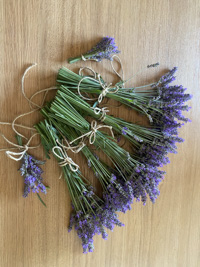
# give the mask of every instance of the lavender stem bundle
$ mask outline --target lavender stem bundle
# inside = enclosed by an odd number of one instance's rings
[[[113,209],[111,210],[117,211],[121,211],[125,213],[126,211],[131,209],[131,205],[133,201],[133,194],[132,189],[129,182],[122,179],[121,174],[117,170],[112,168],[106,164],[95,154],[90,150],[88,146],[85,145],[81,150],[81,152],[87,160],[88,167],[92,169],[96,178],[99,180],[102,187],[103,193],[103,197],[107,205]],[[58,122],[54,119],[50,118],[49,119],[52,125],[57,129],[61,130],[64,136],[65,143],[77,138],[78,134],[72,127],[69,127]],[[43,114],[48,112],[48,106],[43,109]],[[70,145],[68,150],[74,151]],[[65,146],[66,148],[66,143]]]
[[[104,123],[112,127],[117,133],[121,134],[128,140],[132,143],[136,151],[143,149],[144,145],[148,145],[148,148],[152,147],[152,150],[156,144],[161,150],[164,144],[165,145],[165,149],[163,154],[162,161],[157,161],[159,167],[168,162],[167,153],[172,152],[176,153],[176,147],[174,143],[175,140],[181,142],[181,139],[175,138],[170,137],[160,130],[153,127],[146,127],[128,122],[119,118],[114,117],[109,115],[105,115],[103,119]],[[75,108],[81,112],[83,112],[83,116],[90,116],[96,119],[102,119],[102,112],[96,113],[95,110],[91,106],[78,96],[76,95],[65,86],[61,86],[57,93],[57,97],[64,101],[66,100],[70,102]]]
[[[101,234],[103,239],[107,239],[107,234],[105,229],[113,230],[115,225],[120,226],[124,225],[118,220],[117,215],[113,209],[105,203],[106,202],[95,194],[92,186],[88,184],[87,180],[83,177],[80,171],[75,172],[71,171],[68,165],[64,165],[66,166],[62,166],[63,175],[68,187],[69,192],[71,197],[73,210],[70,218],[69,231],[71,231],[73,226],[74,226],[77,233],[82,242],[83,253],[92,252],[94,248],[93,241],[93,237],[97,234]],[[61,140],[59,136],[59,132],[46,120],[45,122],[41,122],[35,126],[37,130],[40,134],[45,148],[48,152],[52,151],[53,147],[58,146],[58,139],[61,143]],[[59,149],[58,152],[62,157],[62,155]],[[60,161],[60,158],[56,156],[57,160]]]
[[[124,83],[120,82],[110,89],[108,91],[105,97],[111,98],[124,104],[138,112],[147,115],[153,127],[164,135],[164,143],[159,142],[155,142],[153,144],[142,144],[139,155],[152,164],[159,166],[169,163],[169,159],[166,155],[169,153],[176,153],[176,143],[183,142],[183,139],[179,137],[178,130],[184,123],[190,121],[190,120],[181,113],[190,109],[186,103],[192,97],[190,94],[186,94],[183,86],[169,85],[175,78],[174,74],[178,68],[174,68],[163,76],[156,82],[139,87],[127,88],[123,88],[120,86]],[[103,89],[101,85],[104,81],[101,82],[89,76],[81,76],[65,68],[61,68],[58,73],[57,82],[65,86],[69,89],[77,93],[82,92],[91,94],[91,99],[98,95],[102,94]],[[118,88],[117,92],[114,91]]]
[[[133,156],[127,151],[122,148],[118,144],[107,137],[108,136],[98,130],[96,133],[96,138],[94,144],[96,147],[101,149],[108,157],[114,165],[114,166],[120,173],[125,182],[130,181],[133,191],[134,198],[141,200],[145,205],[147,198],[148,194],[152,202],[156,202],[155,201],[159,194],[158,186],[160,182],[163,178],[164,172],[159,170],[155,167],[145,163],[141,162],[140,163],[140,159]],[[54,100],[51,104],[49,113],[43,113],[42,109],[42,114],[47,117],[54,119],[61,124],[70,126],[80,132],[79,135],[86,132],[90,131],[90,125],[77,111],[73,106],[66,101],[58,100],[56,96]],[[58,129],[62,132],[62,126]],[[64,131],[61,133],[64,134]]]

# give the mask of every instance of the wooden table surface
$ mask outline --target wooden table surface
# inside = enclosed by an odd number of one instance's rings
[[[108,61],[98,64],[91,62],[68,65],[66,59],[86,51],[104,36],[114,36],[120,50],[126,79],[149,64],[160,61],[159,69],[146,71],[135,77],[132,84],[142,84],[153,80],[169,68],[178,65],[177,83],[184,85],[194,96],[190,103],[192,110],[188,113],[193,122],[185,125],[181,131],[181,135],[186,141],[178,146],[178,155],[170,155],[171,162],[166,168],[167,174],[160,188],[161,194],[154,206],[149,201],[145,207],[140,203],[134,203],[131,211],[120,215],[120,219],[125,223],[125,227],[115,229],[106,242],[99,237],[95,237],[95,251],[86,255],[82,254],[81,244],[73,230],[69,235],[67,229],[70,211],[70,201],[65,181],[58,179],[60,171],[55,160],[48,161],[44,169],[45,182],[52,188],[44,198],[48,208],[43,207],[35,195],[31,195],[26,199],[22,198],[23,188],[23,180],[18,171],[20,164],[9,159],[3,152],[0,156],[0,266],[5,267],[87,267],[195,267],[200,266],[200,144],[198,137],[200,129],[199,121],[200,113],[200,71],[199,67],[200,57],[200,0],[109,0],[82,0],[42,0],[0,0],[0,108],[1,112],[0,121],[11,121],[19,114],[29,111],[29,106],[21,93],[21,77],[26,68],[32,63],[37,62],[37,67],[30,71],[25,81],[25,89],[28,96],[40,89],[54,85],[58,68],[64,65],[75,71],[81,66],[91,66],[103,74],[105,78],[109,76],[114,79],[114,75],[107,75],[106,72],[112,70]],[[41,118],[37,113],[18,121],[31,126]],[[10,126],[1,125],[0,131],[14,142],[14,134]],[[134,119],[134,114],[123,108],[114,112],[125,118]],[[41,147],[32,153],[44,160],[44,154]],[[0,139],[0,148],[8,147],[5,141]],[[86,176],[88,171],[84,169],[85,160],[79,159]],[[49,97],[53,97],[53,92]]]

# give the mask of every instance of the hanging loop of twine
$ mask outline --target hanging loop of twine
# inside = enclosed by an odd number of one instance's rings
[[[112,130],[112,126],[104,125],[100,125],[102,124],[97,125],[97,121],[94,121],[94,119],[91,123],[91,130],[87,133],[84,134],[70,142],[70,144],[71,144],[80,139],[83,141],[84,136],[89,138],[89,143],[92,144],[95,142],[96,138],[96,132],[101,128],[107,128],[109,129],[111,133],[113,138],[114,138],[114,135]]]
[[[79,167],[67,154],[65,150],[64,148],[63,150],[63,145],[61,144],[61,146],[54,146],[52,149],[53,154],[62,161],[59,162],[60,167],[65,167],[63,166],[69,165],[70,170],[73,172],[77,172],[79,168]],[[55,151],[56,149],[60,151],[61,155],[60,155]],[[57,142],[58,140],[55,141],[60,144],[59,142]]]
[[[114,72],[119,78],[122,82],[122,87],[125,88],[124,79],[124,72],[122,62],[119,56],[115,55],[114,56],[113,54],[112,59],[117,58],[120,65],[121,73],[122,73],[121,75],[118,73],[113,65],[113,59],[111,62],[111,66]]]
[[[95,80],[96,78],[97,73],[91,68],[89,67],[81,67],[79,70],[79,75],[82,76],[83,76],[82,72],[85,70],[88,70],[92,72]],[[88,77],[89,77],[89,76],[88,75]]]

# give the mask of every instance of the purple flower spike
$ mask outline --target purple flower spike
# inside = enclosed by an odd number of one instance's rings
[[[41,176],[43,172],[41,168],[38,165],[44,164],[44,162],[36,160],[34,157],[26,153],[23,158],[22,160],[22,164],[20,169],[21,175],[22,176],[24,177],[24,181],[25,185],[23,197],[27,197],[28,195],[31,191],[34,193],[39,193],[39,191],[46,194],[46,188],[44,184],[42,183],[43,179]]]
[[[70,222],[68,230],[70,232],[74,225],[74,227],[77,232],[78,237],[80,238],[82,242],[83,252],[85,254],[88,252],[93,252],[94,248],[93,242],[93,238],[97,233],[97,235],[101,235],[103,239],[107,240],[108,234],[106,233],[106,229],[113,230],[115,226],[123,226],[125,225],[118,220],[118,215],[112,209],[108,208],[103,204],[103,205],[99,206],[99,209],[94,210],[94,214],[92,213],[85,214],[81,211],[73,211],[70,218]]]
[[[107,37],[109,36],[102,38],[102,40],[98,43],[90,50],[86,53],[81,56],[73,58],[68,59],[69,64],[70,63],[73,63],[78,61],[82,59],[82,60],[86,61],[87,60],[94,60],[99,62],[103,60],[101,59],[107,59],[112,61],[113,60],[112,57],[114,54],[117,54],[121,52],[118,50],[113,37]]]
[[[127,135],[127,132],[125,132],[129,129],[127,127],[123,127],[122,130],[122,135]]]

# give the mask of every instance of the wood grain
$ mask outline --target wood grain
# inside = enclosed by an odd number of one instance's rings
[[[66,266],[75,267],[95,266],[116,267],[198,267],[200,263],[200,152],[200,142],[198,138],[200,129],[199,119],[200,115],[200,92],[199,88],[200,76],[199,60],[200,56],[200,0],[142,0],[109,0],[87,0],[83,1],[73,0],[27,0],[0,0],[0,90],[1,94],[0,103],[1,110],[0,121],[10,121],[17,115],[30,109],[22,96],[20,89],[21,77],[26,67],[35,61],[39,64],[29,74],[25,82],[26,91],[29,96],[37,90],[54,85],[58,68],[63,65],[68,66],[66,59],[86,51],[103,36],[114,36],[121,51],[121,57],[124,63],[125,77],[129,77],[148,64],[159,61],[161,65],[158,71],[145,72],[135,77],[134,84],[140,84],[154,79],[165,70],[178,65],[177,82],[183,84],[194,96],[191,102],[192,109],[189,116],[193,121],[181,129],[181,135],[186,141],[178,147],[178,154],[170,156],[171,163],[166,167],[167,174],[160,188],[161,194],[155,205],[149,203],[144,207],[139,203],[134,203],[132,211],[119,216],[126,226],[109,234],[108,242],[95,237],[95,250],[93,254],[83,255],[81,245],[74,231],[68,235],[67,228],[70,211],[70,200],[64,181],[58,179],[60,173],[55,160],[47,161],[45,169],[45,181],[51,188],[45,199],[47,206],[46,210],[33,194],[27,199],[22,198],[23,182],[18,171],[19,163],[10,160],[1,152],[0,157],[0,266],[5,267],[62,267]],[[102,73],[111,70],[108,61],[101,64],[87,63],[87,66],[92,66]],[[14,136],[10,127],[0,125],[0,131],[13,140]],[[40,119],[39,115],[33,115],[23,119],[23,122],[31,125]],[[125,118],[134,119],[125,109],[118,109],[115,114]],[[42,147],[33,153],[39,157],[44,158]],[[79,63],[69,66],[73,71],[84,64]],[[6,144],[1,138],[0,146],[5,148]],[[81,167],[86,163],[80,159]]]

